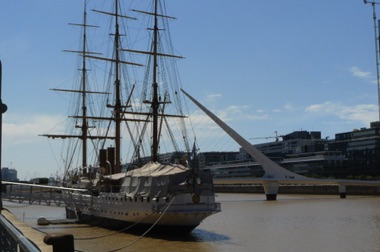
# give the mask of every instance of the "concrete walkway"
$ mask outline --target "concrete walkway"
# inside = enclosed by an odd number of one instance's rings
[[[39,249],[43,252],[51,252],[52,250],[52,246],[45,244],[43,241],[45,234],[38,231],[34,229],[27,224],[19,220],[10,212],[5,209],[3,209],[2,211],[1,209],[1,214],[18,229],[21,233],[35,244],[36,244]]]

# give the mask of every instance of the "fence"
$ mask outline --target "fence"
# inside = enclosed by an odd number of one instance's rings
[[[7,184],[3,184],[3,188],[2,197],[3,200],[14,201],[20,203],[26,202],[30,204],[40,204],[38,205],[44,204],[49,205],[54,204],[58,206],[64,205],[64,201],[61,190],[59,190],[53,187],[49,187],[37,186],[31,184],[11,183]]]
[[[28,239],[17,229],[2,215],[0,215],[0,243],[1,251],[9,251],[14,252],[12,251],[29,252],[40,251],[40,249],[32,242]]]

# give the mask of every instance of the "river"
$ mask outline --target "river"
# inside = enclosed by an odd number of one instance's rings
[[[265,196],[261,194],[218,194],[217,200],[222,203],[222,212],[208,218],[189,235],[184,237],[171,237],[149,236],[141,237],[137,234],[121,233],[97,227],[92,227],[82,224],[65,224],[42,226],[36,225],[36,219],[41,216],[51,219],[59,219],[64,218],[64,208],[34,205],[21,205],[4,201],[3,205],[19,218],[32,226],[45,233],[58,232],[72,233],[75,238],[75,249],[79,251],[174,251],[220,251],[224,252],[231,251],[335,251],[380,251],[380,197],[366,196],[352,196],[348,195],[346,199],[340,199],[338,195],[278,195],[278,201],[265,201]]]

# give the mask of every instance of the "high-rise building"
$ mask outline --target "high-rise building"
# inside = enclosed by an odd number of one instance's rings
[[[11,169],[7,167],[3,167],[1,170],[2,178],[2,180],[7,181],[18,181],[17,174],[17,170],[15,169]]]
[[[335,151],[340,151],[347,158],[348,166],[346,171],[352,175],[361,175],[380,176],[380,122],[372,122],[369,128],[354,129],[353,131],[335,134],[335,140],[329,144],[329,149]]]

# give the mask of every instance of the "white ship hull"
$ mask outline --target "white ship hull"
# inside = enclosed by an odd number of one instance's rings
[[[183,193],[170,197],[161,198],[137,197],[127,197],[120,193],[102,193],[98,196],[74,192],[65,191],[67,217],[76,218],[80,221],[92,223],[95,222],[99,225],[117,228],[128,228],[128,225],[140,224],[146,226],[153,226],[177,229],[183,231],[188,232],[196,227],[207,217],[215,213],[220,211],[220,203],[215,203],[214,195],[208,196],[200,196],[197,194],[187,193]]]
[[[76,218],[81,221],[114,228],[126,228],[131,225],[138,224],[147,226],[172,227],[186,231],[190,231],[200,224],[208,216],[220,211],[220,202],[216,204],[211,173],[200,171],[195,172],[179,164],[172,164],[164,165],[157,163],[149,163],[142,167],[125,173],[107,176],[102,179],[103,183],[92,187],[88,186],[84,191],[72,190],[63,190],[68,218]]]

